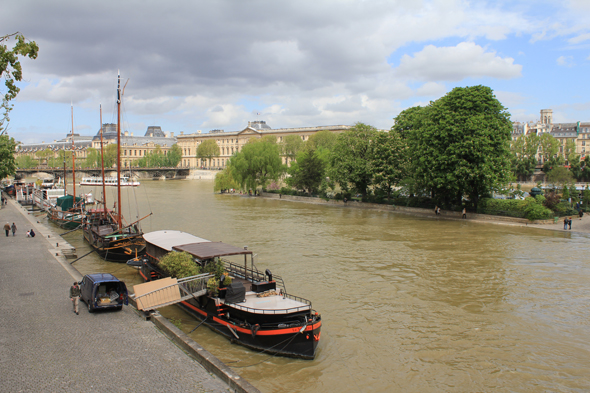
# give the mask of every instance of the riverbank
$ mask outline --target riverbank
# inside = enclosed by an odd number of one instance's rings
[[[0,277],[0,334],[2,338],[0,370],[0,391],[156,391],[259,392],[255,388],[189,338],[183,336],[176,327],[156,316],[149,322],[134,307],[124,307],[121,312],[102,312],[88,313],[81,301],[79,315],[73,314],[68,292],[73,281],[79,281],[82,276],[62,254],[72,248],[66,241],[13,200],[0,210],[0,220],[17,224],[16,236],[1,236]],[[231,381],[211,374],[216,371],[202,366],[205,362],[230,372]],[[183,344],[191,346],[201,354],[200,358],[191,358]],[[27,239],[26,232],[33,228],[38,236]],[[178,343],[178,335],[184,344]]]
[[[278,199],[291,202],[296,202],[336,206],[344,208],[355,208],[382,211],[388,211],[396,213],[439,220],[462,220],[462,216],[460,212],[441,210],[441,215],[435,215],[433,210],[429,209],[397,206],[351,201],[346,202],[335,200],[327,200],[320,198],[285,195],[261,192],[260,197],[271,199]],[[544,220],[531,221],[527,219],[510,217],[489,215],[472,213],[468,213],[466,220],[471,222],[486,223],[527,227],[557,231],[564,231],[563,226],[563,218],[558,219]],[[566,231],[576,233],[590,234],[590,215],[586,213],[582,219],[577,216],[572,216],[572,229]]]

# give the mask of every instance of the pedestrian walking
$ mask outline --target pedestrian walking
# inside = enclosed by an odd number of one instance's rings
[[[463,208],[462,213],[462,219],[466,219],[466,210],[467,209]]]
[[[14,237],[15,235],[15,231],[16,233],[17,228],[14,222],[13,223],[11,227],[12,233]]]
[[[568,222],[568,220],[566,216],[564,219],[564,230],[567,230]]]
[[[7,222],[4,226],[5,234],[6,232],[6,237],[10,236],[9,235],[9,234],[11,227],[9,222]]]
[[[73,312],[74,312],[78,315],[79,315],[79,311],[78,307],[80,295],[80,289],[77,282],[74,282],[70,289],[70,298],[72,302],[73,306]]]
[[[439,206],[437,209],[437,215],[440,215],[441,214],[440,211],[441,210]]]
[[[569,230],[571,230],[572,220],[571,216],[570,218],[569,216],[568,222]]]
[[[438,209],[439,209],[437,205],[436,205],[434,209],[435,215],[438,215]]]

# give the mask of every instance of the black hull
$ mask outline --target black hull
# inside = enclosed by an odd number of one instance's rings
[[[251,349],[270,354],[306,359],[314,359],[321,332],[321,319],[317,319],[314,323],[303,323],[309,316],[309,311],[305,315],[299,314],[297,320],[290,316],[281,317],[284,323],[273,322],[269,324],[267,319],[268,315],[262,315],[240,311],[233,308],[229,305],[217,306],[214,298],[205,295],[198,298],[178,303],[181,307],[213,330],[222,335],[232,342],[242,345]],[[139,271],[145,281],[150,281],[153,272],[145,266]]]
[[[101,258],[111,262],[125,263],[136,255],[142,253],[145,249],[145,241],[141,235],[142,234],[135,234],[115,240],[111,240],[97,236],[84,229],[84,238],[88,244],[92,247]]]

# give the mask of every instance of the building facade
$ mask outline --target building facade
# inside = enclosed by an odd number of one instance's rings
[[[248,126],[241,130],[228,132],[221,130],[212,130],[208,133],[201,133],[200,131],[190,134],[181,133],[177,138],[178,145],[182,150],[182,166],[193,168],[200,168],[209,167],[208,159],[197,158],[197,149],[200,144],[207,140],[214,140],[220,148],[220,155],[211,159],[210,167],[222,169],[225,168],[230,157],[240,150],[251,138],[261,138],[265,136],[269,136],[276,137],[278,143],[283,142],[288,135],[298,135],[303,141],[307,141],[309,137],[320,131],[326,131],[338,133],[348,130],[353,127],[344,125],[273,129],[263,121],[248,121]],[[287,163],[287,158],[282,156],[283,163]]]

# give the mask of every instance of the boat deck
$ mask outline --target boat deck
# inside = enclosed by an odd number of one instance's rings
[[[272,295],[264,297],[258,297],[257,293],[249,291],[250,292],[246,292],[245,302],[239,303],[228,303],[228,306],[253,313],[258,314],[287,314],[295,312],[305,311],[311,309],[310,305],[296,300],[284,297],[281,295]],[[225,299],[221,299],[221,302],[225,304]]]

